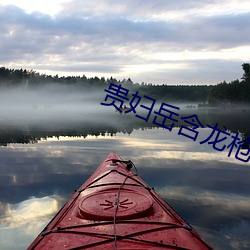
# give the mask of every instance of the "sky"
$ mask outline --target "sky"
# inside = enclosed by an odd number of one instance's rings
[[[101,77],[110,78],[111,76],[121,80],[129,77],[135,82],[143,82],[157,84],[216,84],[225,80],[229,82],[242,77],[243,73],[241,65],[246,62],[250,62],[250,0],[244,0],[224,0],[180,0],[176,1],[164,0],[128,0],[124,1],[110,0],[45,0],[41,1],[27,0],[0,0],[0,67],[19,69],[32,69],[40,73],[63,76],[74,76]]]

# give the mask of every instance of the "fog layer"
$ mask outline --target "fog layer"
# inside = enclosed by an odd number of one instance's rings
[[[54,85],[42,88],[30,89],[26,88],[4,89],[0,91],[0,122],[11,121],[33,121],[50,120],[73,119],[84,119],[84,116],[89,114],[98,113],[102,114],[105,112],[110,112],[110,109],[106,108],[99,103],[104,100],[106,95],[103,90],[87,91],[82,89],[59,85]]]

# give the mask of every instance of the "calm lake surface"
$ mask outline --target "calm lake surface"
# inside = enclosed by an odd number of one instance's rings
[[[209,143],[199,144],[211,134],[211,128],[198,128],[198,139],[194,141],[182,135],[178,135],[182,123],[175,124],[171,132],[156,125],[152,121],[146,122],[131,114],[121,115],[113,111],[105,115],[101,113],[71,114],[67,113],[60,118],[53,119],[53,113],[42,116],[40,120],[36,117],[27,119],[8,117],[0,120],[0,239],[1,249],[25,249],[79,186],[87,179],[100,163],[111,151],[116,151],[124,160],[131,159],[137,167],[140,176],[151,186],[183,217],[216,249],[250,249],[250,162],[246,163],[235,158],[236,148],[232,153],[231,157],[228,157],[229,148],[222,151],[216,151]],[[243,138],[250,137],[250,110],[201,110],[193,109],[183,111],[182,116],[197,115],[204,126],[209,125],[213,126],[218,123],[219,127],[226,126],[230,134],[235,135],[238,131]]]

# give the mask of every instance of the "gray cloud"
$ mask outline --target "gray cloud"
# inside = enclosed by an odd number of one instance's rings
[[[228,48],[245,45],[249,45],[250,37],[250,29],[248,24],[250,21],[250,13],[246,13],[237,15],[226,15],[211,17],[199,18],[195,18],[190,26],[187,26],[186,32],[188,30],[190,34],[186,37],[190,40],[187,42],[191,43],[193,41],[195,45],[198,42],[203,44],[203,47],[208,46],[219,48]]]
[[[211,71],[208,72],[210,57],[202,63],[196,60],[182,59],[181,62],[191,66],[184,70],[177,69],[179,61],[169,60],[177,66],[175,70],[160,69],[144,72],[132,73],[126,76],[126,67],[136,65],[156,64],[160,66],[167,62],[168,58],[163,62],[151,57],[154,53],[181,52],[186,50],[195,51],[210,50],[214,51],[242,46],[249,46],[250,36],[250,13],[224,14],[208,16],[196,15],[189,19],[176,17],[175,19],[170,16],[175,10],[177,14],[188,15],[193,11],[215,3],[215,1],[180,1],[176,3],[172,1],[145,1],[142,6],[141,1],[129,1],[125,4],[107,0],[98,5],[95,1],[72,1],[65,5],[65,9],[54,17],[38,12],[27,13],[23,10],[14,6],[0,6],[0,52],[1,56],[0,63],[4,65],[13,64],[31,67],[37,70],[56,70],[81,73],[90,72],[105,73],[110,75],[115,74],[119,77],[134,77],[139,81],[163,82],[166,76],[166,72],[171,74],[174,81],[189,78],[187,82],[197,79],[198,74],[189,70],[194,67],[198,70],[207,70],[207,79],[201,79],[200,83],[209,82],[216,82],[225,80],[224,70],[210,69],[217,74],[211,77]],[[243,59],[239,58],[236,63],[221,58],[217,59],[211,58],[218,64],[224,63],[226,70],[233,64],[241,65]],[[239,77],[240,70],[235,68],[235,73],[229,81]],[[170,18],[156,18],[161,14],[169,14]],[[148,79],[143,76],[151,74]],[[201,64],[208,65],[204,68]]]
[[[137,21],[128,17],[122,17],[106,15],[107,16],[85,18],[78,16],[64,16],[60,15],[55,18],[42,14],[38,12],[29,14],[14,6],[2,7],[1,14],[1,25],[2,31],[8,32],[11,30],[24,34],[30,37],[39,35],[35,32],[40,33],[40,37],[49,38],[50,42],[53,36],[60,36],[67,35],[69,39],[75,40],[71,36],[83,38],[89,42],[102,39],[108,40],[111,44],[124,41],[125,43],[134,41],[147,42],[161,41],[166,43],[171,42],[191,47],[194,47],[194,44],[199,43],[206,45],[211,44],[216,44],[220,43],[221,46],[231,44],[231,46],[247,44],[250,37],[249,32],[250,13],[234,15],[226,15],[211,17],[196,17],[187,22],[178,21],[148,20]],[[32,30],[32,33],[27,33]]]
[[[215,1],[203,0],[205,1],[191,0],[188,1],[184,0],[172,1],[166,0],[167,1],[157,0],[153,1],[149,0],[144,0],[143,2],[140,0],[128,0],[125,2],[118,2],[114,0],[106,0],[101,2],[97,0],[87,1],[83,2],[79,0],[74,0],[64,4],[66,5],[62,13],[65,15],[73,15],[71,14],[82,16],[107,16],[105,15],[120,16],[140,17],[143,19],[152,18],[152,14],[157,14],[168,13],[172,11],[180,11],[180,12],[192,9],[197,10],[204,6],[213,4],[219,1]]]

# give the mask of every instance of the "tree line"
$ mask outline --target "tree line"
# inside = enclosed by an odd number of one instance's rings
[[[250,65],[249,63],[246,63],[242,64],[243,73],[241,80],[238,79],[230,82],[230,83],[225,82],[225,81],[221,83],[214,86],[211,91],[209,98],[209,103],[214,104],[220,104],[221,102],[228,103],[250,103]]]
[[[45,86],[52,84],[63,84],[69,86],[81,88],[86,91],[94,89],[102,90],[107,89],[110,83],[121,85],[129,90],[129,98],[134,93],[138,91],[140,96],[146,95],[152,98],[162,101],[182,101],[199,102],[203,105],[217,106],[218,105],[232,103],[250,103],[250,63],[242,63],[243,75],[241,79],[234,80],[228,83],[226,81],[213,85],[170,85],[166,84],[158,85],[154,85],[151,83],[134,83],[130,78],[121,80],[111,77],[106,79],[103,77],[91,77],[89,78],[84,75],[80,76],[64,76],[60,77],[57,75],[54,76],[45,74],[41,74],[33,70],[19,69],[11,69],[3,67],[0,67],[0,87],[6,87],[4,88],[12,87],[35,88]]]

